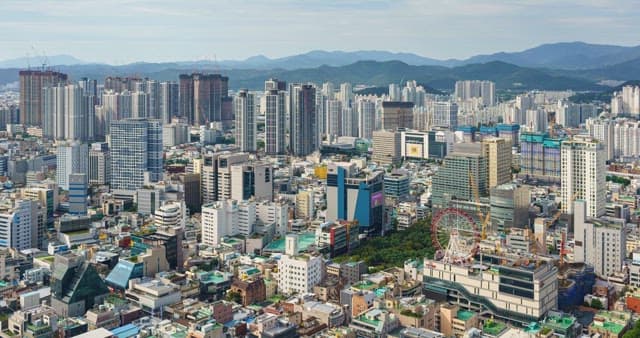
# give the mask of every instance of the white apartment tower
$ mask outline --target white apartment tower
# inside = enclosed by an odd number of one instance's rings
[[[598,217],[604,214],[605,210],[606,196],[605,176],[606,172],[605,161],[605,151],[601,142],[587,135],[576,135],[571,139],[563,142],[561,146],[561,204],[563,213],[573,214],[573,201],[578,199],[586,201],[586,213],[588,217]]]

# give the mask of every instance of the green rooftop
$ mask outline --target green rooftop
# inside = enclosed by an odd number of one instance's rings
[[[498,322],[492,321],[488,321],[484,324],[483,328],[483,332],[493,336],[498,336],[501,332],[505,330],[507,326],[505,324]]]
[[[308,249],[309,246],[315,244],[315,234],[312,232],[303,233],[299,234],[298,239],[298,247],[300,251],[304,251]],[[275,252],[280,252],[284,253],[285,249],[285,238],[280,238],[268,244],[265,248],[266,251]]]
[[[470,320],[475,314],[474,312],[465,310],[459,310],[456,316],[456,318],[464,321]]]
[[[354,288],[361,290],[372,290],[376,288],[378,286],[377,285],[369,280],[363,280],[353,285]]]
[[[358,320],[363,322],[377,327],[380,323],[380,321],[378,320],[368,318],[364,315],[360,315],[362,316],[358,317]]]
[[[562,316],[549,316],[543,324],[543,326],[553,328],[551,329],[565,331],[574,325],[576,319],[567,315]]]
[[[613,322],[604,322],[604,323],[602,327],[603,328],[606,330],[615,334],[619,334],[624,328],[624,326]]]

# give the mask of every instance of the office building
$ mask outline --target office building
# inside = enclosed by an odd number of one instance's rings
[[[255,95],[247,90],[240,90],[234,98],[233,105],[234,103],[235,122],[236,120],[235,127],[236,134],[235,138],[236,144],[242,152],[255,152],[257,149],[256,137],[257,137],[255,103]]]
[[[407,197],[409,194],[411,177],[405,173],[399,172],[393,172],[384,176],[384,190],[385,198],[390,198],[398,200]]]
[[[413,129],[413,102],[382,101],[381,129],[390,131],[394,131],[400,128],[404,128]]]
[[[63,254],[57,254],[54,259],[51,284],[51,305],[55,310],[58,315],[66,317],[74,317],[83,316],[87,310],[91,309],[95,305],[102,304],[103,299],[109,294],[109,290],[103,280],[92,265],[81,256],[76,255],[70,252]]]
[[[560,150],[563,138],[553,137],[545,133],[540,133],[522,132],[520,136],[520,175],[524,177],[533,178],[545,181],[560,182],[561,168],[561,152]]]
[[[256,222],[256,203],[252,201],[225,200],[202,205],[202,243],[214,247],[218,246],[223,238],[228,236],[241,235],[248,236],[253,233]]]
[[[285,253],[278,262],[278,289],[280,293],[287,294],[305,294],[313,291],[313,287],[317,285],[322,281],[324,269],[324,264],[322,256],[306,254],[300,255],[298,249],[298,235],[291,234],[286,236],[285,241]]]
[[[184,123],[174,120],[173,123],[164,124],[162,127],[162,132],[163,146],[167,147],[171,147],[176,146],[190,142],[190,129],[188,124]]]
[[[269,155],[282,155],[286,153],[286,92],[282,90],[271,90],[265,93],[265,153]]]
[[[402,144],[402,133],[398,131],[375,130],[372,134],[373,151],[372,154],[372,161],[377,163],[382,166],[389,165],[398,166],[402,160],[402,154],[401,150]]]
[[[292,155],[301,157],[309,155],[319,148],[320,137],[317,126],[318,125],[316,107],[316,90],[314,86],[309,84],[291,84],[289,92],[289,103],[290,125],[289,132],[290,136],[289,141],[289,148]]]
[[[354,164],[342,163],[330,163],[328,167],[327,180],[327,202],[326,221],[358,221],[361,233],[368,235],[377,235],[381,233],[384,221],[384,172],[380,171],[369,172],[363,171],[358,171]]]
[[[232,170],[233,166],[247,162],[249,158],[248,153],[220,153],[211,155],[211,157],[206,156],[202,170],[203,184],[202,188],[204,200],[205,196],[208,202],[212,192],[215,192],[215,200],[219,201],[232,198]],[[215,179],[211,179],[211,175],[215,175]],[[215,189],[210,185],[215,184]],[[216,162],[212,164],[211,160]],[[205,181],[208,185],[204,185]]]
[[[623,269],[624,261],[627,256],[626,251],[626,225],[624,219],[608,218],[610,217],[593,218],[588,216],[588,206],[587,201],[579,199],[574,202],[575,213],[574,214],[574,261],[578,263],[585,263],[593,266],[596,274],[601,277],[605,278]]]
[[[529,189],[524,186],[519,186],[513,183],[507,183],[490,188],[490,210],[492,231],[503,231],[509,228],[515,227],[520,228],[529,228],[528,212],[531,198]]]
[[[446,128],[452,131],[457,130],[458,126],[458,106],[455,102],[439,101],[433,101],[427,103],[427,114],[431,116],[430,122],[425,124],[429,127],[439,127]]]
[[[76,215],[87,215],[87,199],[88,189],[87,178],[87,174],[83,173],[75,173],[68,176],[69,196],[68,194],[69,202],[69,214]]]
[[[57,146],[56,163],[56,182],[61,189],[69,190],[69,176],[72,174],[88,174],[88,148],[87,144],[83,144],[76,141],[71,142],[62,142]]]
[[[485,106],[491,106],[495,104],[495,83],[490,81],[468,80],[458,81],[455,84],[455,93],[454,95],[458,100],[465,101],[473,99],[480,99],[480,102]]]
[[[196,213],[200,212],[201,206],[201,178],[200,173],[184,173],[179,175],[179,179],[183,186],[184,194],[184,199],[187,209],[192,213]]]
[[[113,122],[111,126],[111,184],[111,189],[134,191],[144,185],[145,181],[155,182],[161,179],[163,170],[162,128],[159,120],[137,119],[127,119]]]
[[[91,185],[105,185],[110,183],[111,175],[111,164],[110,153],[108,147],[108,143],[104,142],[100,142],[96,143],[93,143],[89,151],[88,176],[88,183]]]
[[[457,144],[454,150],[445,157],[443,164],[435,175],[432,180],[432,207],[436,209],[448,208],[450,200],[475,201],[475,196],[474,189],[478,189],[478,196],[487,196],[489,191],[488,189],[487,160],[483,155],[479,144]]]
[[[33,213],[39,209],[37,201],[29,199],[10,199],[0,201],[0,248],[13,248],[19,250],[25,250],[30,248],[41,247],[39,242],[37,213]]]
[[[255,161],[253,162],[248,162],[231,166],[231,199],[240,200],[245,200],[250,199],[271,201],[273,198],[273,170],[272,165],[268,162],[263,162]]]
[[[606,174],[605,153],[603,145],[599,142],[589,136],[583,135],[576,135],[572,139],[562,142],[561,151],[561,200],[562,212],[569,214],[573,214],[573,206],[572,201],[579,199],[586,201],[587,217],[599,217],[605,213],[606,193],[605,178]]]
[[[20,86],[19,106],[20,116],[20,123],[27,125],[42,126],[43,120],[43,89],[48,87],[67,82],[67,75],[62,73],[51,71],[24,70],[19,72]]]
[[[493,137],[484,138],[481,143],[484,157],[486,157],[488,166],[487,170],[488,176],[488,189],[511,181],[511,166],[512,160],[511,145],[507,143],[505,139]]]

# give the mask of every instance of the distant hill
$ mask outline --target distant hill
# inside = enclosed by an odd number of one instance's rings
[[[74,57],[69,55],[52,55],[54,56],[41,57],[39,56],[18,58],[0,61],[0,68],[26,68],[28,67],[37,68],[41,67],[44,62],[49,66],[68,65],[75,65],[87,63]]]
[[[386,87],[390,83],[402,83],[408,80],[412,80],[438,90],[451,91],[457,80],[467,79],[490,80],[495,82],[498,89],[528,90],[534,89],[547,90],[556,90],[571,89],[579,91],[596,90],[603,90],[603,87],[590,80],[574,74],[570,76],[563,73],[550,73],[544,70],[522,67],[498,61],[479,64],[473,64],[450,68],[442,66],[416,66],[397,61],[378,62],[374,61],[360,61],[344,66],[324,66],[292,70],[280,69],[267,70],[255,69],[225,69],[219,70],[213,67],[199,67],[198,71],[209,72],[217,71],[230,77],[230,85],[231,89],[246,88],[259,90],[263,88],[265,79],[273,77],[290,82],[312,82],[319,83],[330,81],[335,83],[348,82],[355,84],[365,84],[373,86]],[[87,77],[102,80],[108,75],[123,76],[133,75],[163,80],[177,80],[179,73],[192,72],[193,68],[181,66],[177,64],[162,64],[142,63],[122,66],[94,65],[59,66],[54,69],[70,74],[73,79]],[[18,69],[0,70],[0,84],[18,81]]]
[[[563,43],[544,44],[537,47],[518,52],[503,52],[486,55],[477,55],[461,62],[465,64],[474,63],[481,63],[493,61],[500,61],[522,66],[564,69],[586,69],[599,68],[632,60],[640,57],[640,46],[629,47],[609,45],[590,44],[582,42],[561,42]]]

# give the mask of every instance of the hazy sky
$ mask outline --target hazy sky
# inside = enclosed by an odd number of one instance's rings
[[[0,60],[44,53],[49,55],[69,54],[84,60],[119,64],[137,61],[160,61],[208,59],[240,59],[259,54],[276,57],[316,50],[355,50],[372,49],[409,52],[436,58],[462,58],[481,53],[522,50],[544,43],[564,41],[580,41],[626,45],[640,45],[640,0],[422,0],[144,0],[0,0]]]

